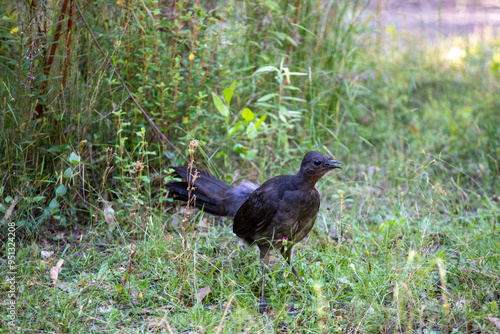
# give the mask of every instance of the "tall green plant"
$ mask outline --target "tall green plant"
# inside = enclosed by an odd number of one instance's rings
[[[255,95],[256,105],[267,112],[271,118],[271,132],[278,135],[273,138],[276,145],[288,152],[290,144],[295,147],[294,138],[303,138],[310,145],[316,146],[326,139],[330,142],[341,142],[343,124],[349,117],[349,108],[354,103],[359,92],[357,80],[358,72],[358,41],[365,28],[367,19],[362,16],[364,8],[360,1],[301,1],[293,2],[276,0],[267,2],[247,1],[245,7],[236,7],[232,13],[236,17],[244,19],[230,21],[234,35],[234,40],[243,51],[243,56],[233,58],[233,72],[242,77],[251,94]],[[263,73],[273,71],[277,76],[270,76]],[[293,73],[298,76],[290,78],[289,73]]]
[[[241,112],[241,117],[238,117],[234,125],[230,128],[230,118],[231,114],[230,109],[231,102],[236,85],[236,81],[233,81],[230,87],[224,87],[224,102],[217,94],[212,93],[214,104],[218,111],[224,118],[226,126],[226,150],[219,153],[219,154],[224,156],[225,165],[227,166],[227,158],[230,151],[230,143],[233,141],[232,150],[244,159],[252,160],[258,151],[253,146],[258,134],[258,130],[267,117],[267,114],[262,115],[258,120],[254,121],[255,115],[248,107],[243,109]]]

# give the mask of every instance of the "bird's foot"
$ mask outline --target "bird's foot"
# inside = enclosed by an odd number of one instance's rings
[[[268,313],[269,312],[271,308],[270,308],[265,300],[266,299],[261,299],[259,306],[259,313],[263,314],[264,312]]]

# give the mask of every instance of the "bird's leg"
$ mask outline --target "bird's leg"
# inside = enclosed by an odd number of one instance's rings
[[[267,303],[265,299],[265,275],[266,267],[268,266],[269,262],[269,247],[259,247],[260,253],[260,258],[263,263],[262,274],[261,291],[261,295],[259,308],[259,312],[262,314],[267,307]]]
[[[293,265],[291,260],[292,252],[293,245],[290,247],[283,247],[282,250],[282,254],[285,259],[291,268],[293,273],[297,278],[299,282],[303,283],[303,282],[297,270]]]
[[[293,265],[291,259],[292,255],[292,251],[293,245],[290,247],[283,247],[282,250],[282,254],[291,268],[293,273],[296,277],[299,282],[303,284],[308,300],[311,300],[311,297],[307,290],[307,288],[305,284],[299,275],[298,271],[297,270]]]

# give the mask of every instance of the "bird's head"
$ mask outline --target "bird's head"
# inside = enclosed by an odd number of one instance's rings
[[[343,162],[336,161],[331,159],[319,152],[315,151],[309,151],[304,157],[302,161],[300,169],[298,174],[300,174],[307,179],[311,180],[315,183],[324,175],[329,171],[333,169],[343,169],[339,166]]]

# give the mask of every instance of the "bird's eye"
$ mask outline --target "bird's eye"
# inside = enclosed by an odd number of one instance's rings
[[[319,160],[314,160],[313,164],[314,162],[314,165],[318,166],[321,165],[321,161]]]

